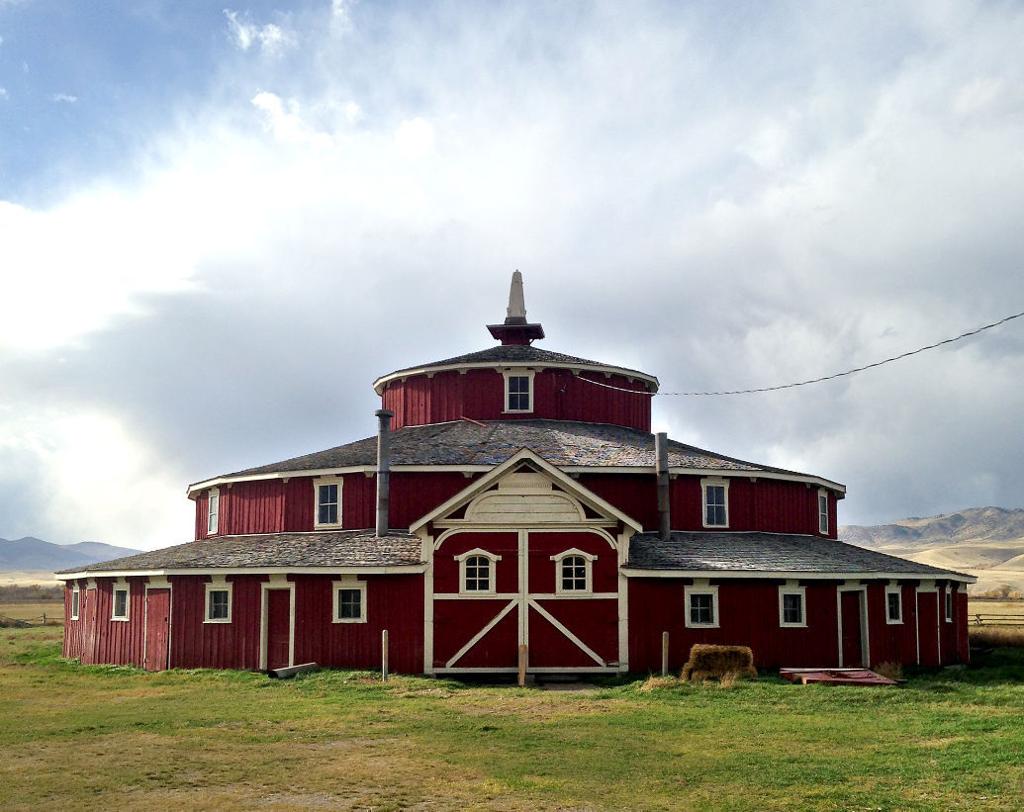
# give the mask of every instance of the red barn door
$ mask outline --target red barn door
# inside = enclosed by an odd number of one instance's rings
[[[862,604],[864,594],[860,591],[840,591],[841,613],[842,645],[842,667],[866,667],[863,651]]]
[[[170,589],[161,588],[159,589],[147,589],[145,595],[145,643],[144,666],[147,670],[154,671],[165,670],[168,666],[170,609]]]
[[[266,667],[269,670],[291,666],[291,589],[269,589],[267,593],[267,611],[266,628],[267,654]]]

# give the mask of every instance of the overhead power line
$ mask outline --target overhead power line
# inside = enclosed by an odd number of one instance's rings
[[[955,336],[890,357],[861,366],[824,376],[801,381],[765,387],[723,391],[660,392],[654,393],[646,392],[605,384],[580,376],[580,379],[595,385],[634,394],[673,396],[720,396],[761,393],[800,387],[836,379],[881,366],[942,346],[947,345],[978,334],[1024,316],[1023,311],[1005,317],[1001,319]]]

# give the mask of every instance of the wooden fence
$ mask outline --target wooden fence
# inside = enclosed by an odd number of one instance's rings
[[[0,628],[21,628],[47,626],[64,626],[64,618],[60,615],[48,615],[44,613],[40,616],[27,618],[13,618],[0,614]]]
[[[1024,626],[1024,614],[981,613],[971,613],[969,622],[971,626],[985,626],[992,627],[996,626],[1011,627],[1019,627]]]

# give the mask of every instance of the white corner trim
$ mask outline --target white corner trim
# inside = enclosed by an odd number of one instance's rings
[[[685,628],[719,628],[720,623],[719,612],[718,585],[696,584],[684,586],[684,596]],[[691,609],[690,598],[695,595],[712,595],[712,623],[695,623],[691,621]]]
[[[730,510],[729,509],[729,479],[720,477],[706,477],[701,479],[702,511],[702,527],[710,529],[725,529],[729,527]],[[725,520],[725,524],[709,524],[707,520],[707,512],[708,504],[707,495],[709,486],[713,486],[722,487],[724,491],[724,498]]]
[[[216,578],[211,582],[205,584],[204,597],[204,624],[228,624],[232,623],[233,610],[233,584],[229,582],[222,576],[220,578]],[[227,618],[211,618],[211,593],[219,591],[227,593]]]
[[[332,582],[332,623],[350,624],[367,622],[367,582],[352,578],[344,578]],[[340,618],[340,590],[351,590],[360,592],[360,616],[356,618]]]
[[[343,512],[343,491],[344,479],[341,475],[314,477],[313,484],[313,517],[315,530],[339,529],[343,528],[344,521]],[[337,522],[319,523],[320,495],[320,486],[330,486],[337,485],[337,503],[336,508]]]
[[[792,584],[787,584],[778,587],[778,600],[779,622],[780,628],[807,628],[807,616],[806,587]],[[786,622],[784,610],[784,596],[797,594],[800,598],[801,610],[801,622]]]

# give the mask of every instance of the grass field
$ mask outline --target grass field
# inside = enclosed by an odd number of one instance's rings
[[[470,685],[416,678],[395,678],[384,687],[369,674],[329,671],[281,683],[257,674],[209,671],[148,674],[121,667],[81,667],[59,659],[59,629],[0,630],[0,809],[163,809],[571,809],[1019,809],[1024,788],[1024,652],[1000,649],[981,668],[916,676],[902,689],[797,687],[769,678],[724,689],[712,685],[641,691],[641,681],[571,692]]]
[[[0,615],[17,619],[26,619],[35,620],[39,619],[45,614],[48,619],[52,618],[62,623],[64,619],[64,608],[62,603],[49,601],[40,602],[35,601],[31,602],[0,602]]]

